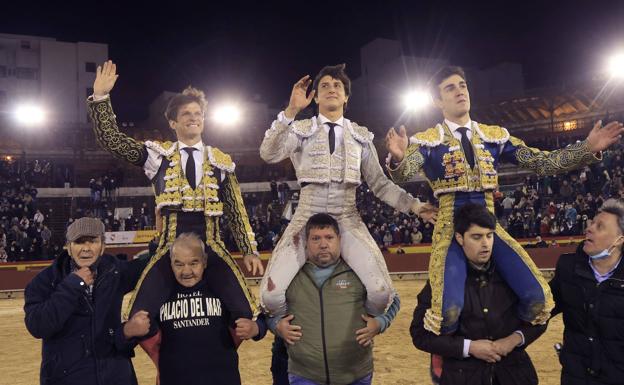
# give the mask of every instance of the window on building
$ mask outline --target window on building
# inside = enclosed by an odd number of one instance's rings
[[[89,73],[95,73],[97,68],[96,63],[92,62],[85,62],[85,71]]]
[[[24,40],[23,39],[20,43],[20,47],[23,49],[29,49],[31,48],[31,44],[30,41]]]
[[[36,80],[37,78],[37,70],[32,68],[18,67],[19,68],[15,68],[15,76],[19,79],[25,79]]]
[[[7,96],[5,91],[1,90],[0,91],[0,105],[6,104],[7,100]]]
[[[6,66],[2,65],[0,65],[0,78],[2,78],[7,77],[8,73]]]

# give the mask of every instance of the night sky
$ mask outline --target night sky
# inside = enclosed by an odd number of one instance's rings
[[[141,120],[146,114],[146,106],[163,90],[178,91],[190,84],[204,89],[210,99],[227,98],[256,98],[276,107],[285,105],[293,83],[304,74],[314,75],[323,65],[345,62],[352,78],[360,75],[359,47],[377,37],[399,39],[406,54],[450,59],[453,64],[482,67],[505,61],[521,62],[524,67],[527,87],[542,87],[589,76],[600,69],[609,53],[617,48],[624,49],[624,1],[525,1],[460,1],[410,1],[342,2],[258,2],[252,5],[232,1],[174,2],[168,7],[151,5],[147,2],[131,5],[99,1],[84,1],[76,4],[49,2],[40,4],[14,1],[2,7],[0,32],[54,37],[59,40],[108,43],[110,58],[117,62],[120,78],[113,94],[118,114],[129,120]]]

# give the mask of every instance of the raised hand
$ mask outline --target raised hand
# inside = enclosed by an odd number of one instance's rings
[[[604,150],[622,138],[624,130],[622,123],[615,121],[608,123],[606,126],[602,127],[602,121],[598,120],[590,132],[586,140],[590,151],[596,153]]]
[[[98,66],[96,73],[96,76],[93,87],[95,97],[96,96],[104,96],[110,93],[119,75],[116,74],[116,66],[111,60],[107,60],[109,61],[104,62],[102,66]]]
[[[302,110],[309,106],[315,95],[316,90],[312,90],[308,96],[307,90],[312,83],[312,80],[308,74],[296,82],[292,90],[290,98],[289,104],[285,111],[286,118],[290,119],[294,119],[297,114]]]
[[[409,143],[409,139],[407,136],[405,127],[401,124],[398,133],[393,127],[389,129],[385,139],[386,148],[392,157],[395,162],[400,162],[403,160],[405,152],[407,148]]]

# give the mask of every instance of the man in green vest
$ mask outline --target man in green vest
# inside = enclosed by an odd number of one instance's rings
[[[373,338],[388,327],[400,308],[400,302],[397,295],[386,313],[377,317],[369,317],[365,311],[366,290],[359,278],[340,256],[340,233],[337,221],[328,214],[320,213],[310,217],[305,227],[306,242],[305,247],[307,261],[288,287],[286,294],[290,315],[280,319],[272,319],[268,322],[271,330],[286,341],[288,349],[288,377],[291,385],[316,385],[321,384],[344,385],[370,385],[372,381],[373,366],[372,345]]]

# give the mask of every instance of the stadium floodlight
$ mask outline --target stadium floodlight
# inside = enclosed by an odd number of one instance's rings
[[[431,103],[431,99],[430,95],[427,91],[421,90],[411,90],[413,91],[406,92],[403,97],[403,103],[406,110],[413,111],[418,111],[423,109],[427,107]]]
[[[16,107],[14,111],[14,115],[17,122],[23,125],[30,126],[35,126],[44,123],[45,119],[45,112],[43,108],[37,105],[33,104],[21,104]]]
[[[234,104],[224,104],[215,107],[212,114],[212,119],[215,124],[226,126],[232,126],[240,122],[242,117],[242,112],[240,108]]]
[[[609,59],[608,68],[610,74],[613,78],[617,78],[624,79],[624,52],[620,52],[615,54]]]

